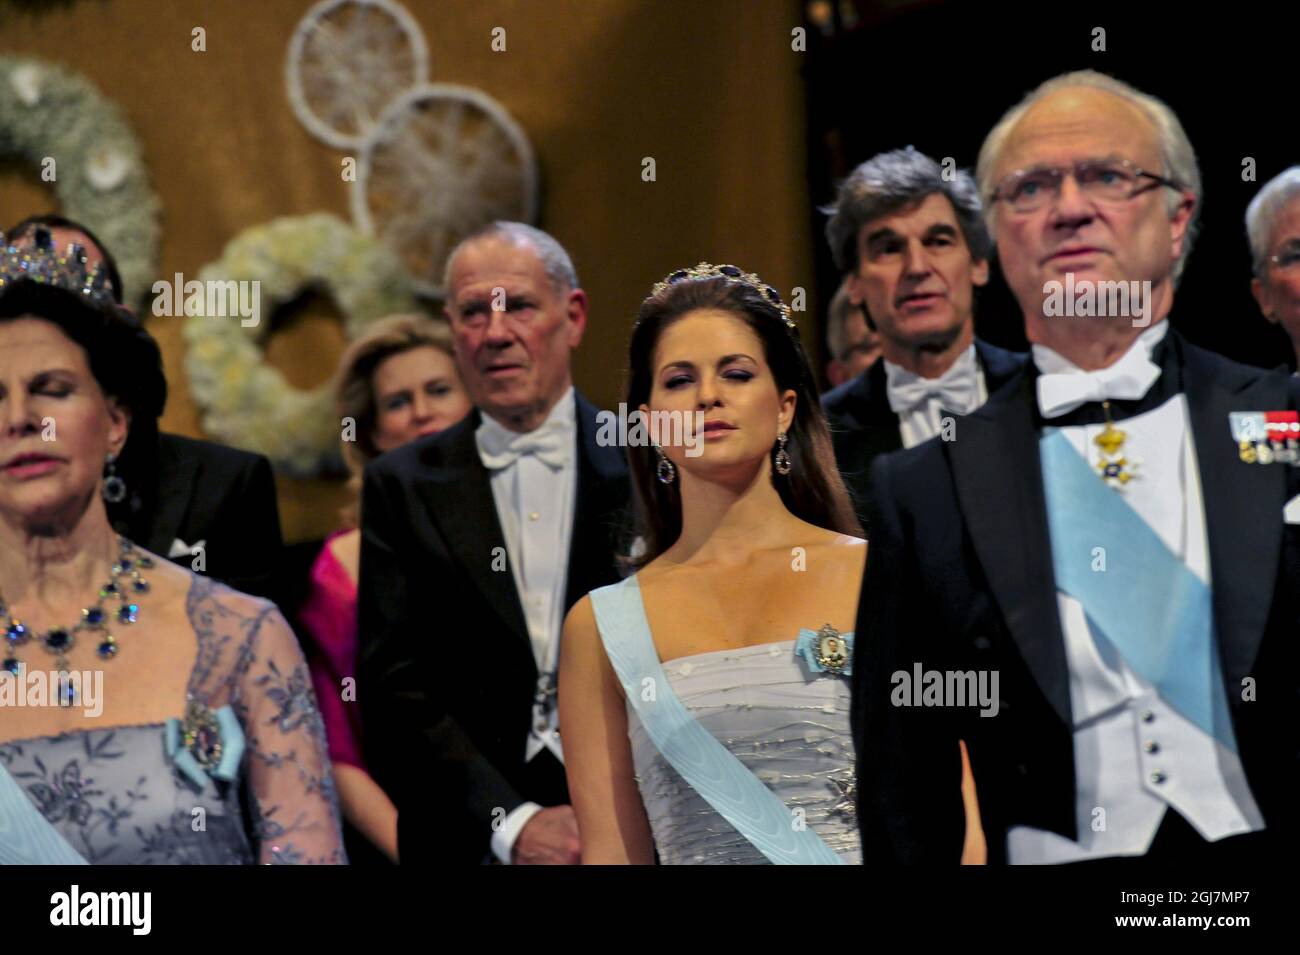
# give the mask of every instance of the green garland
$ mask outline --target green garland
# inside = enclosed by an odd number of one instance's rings
[[[240,317],[194,314],[187,317],[183,334],[188,345],[186,363],[190,392],[201,410],[204,430],[219,440],[267,455],[280,470],[295,476],[313,476],[338,464],[341,427],[333,403],[331,382],[308,391],[293,387],[278,370],[264,363],[261,343],[269,330],[271,313],[311,285],[323,286],[343,313],[349,340],[377,319],[415,309],[410,283],[396,257],[384,246],[328,213],[278,219],[249,229],[232,239],[220,260],[204,267],[198,276],[201,282],[260,281],[260,320],[256,326],[243,326]]]
[[[114,255],[123,281],[125,302],[138,304],[157,272],[160,202],[151,188],[141,147],[119,108],[84,78],[56,64],[33,58],[0,55],[0,155],[13,155],[40,168],[47,157],[55,160],[54,190],[64,215],[87,225]]]

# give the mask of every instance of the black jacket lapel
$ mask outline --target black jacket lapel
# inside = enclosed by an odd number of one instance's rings
[[[419,485],[422,497],[456,563],[460,564],[507,627],[531,647],[523,608],[508,560],[498,562],[493,555],[508,553],[487,470],[480,460],[474,435],[481,421],[481,413],[476,408],[447,443],[446,457]],[[575,390],[576,491],[566,585],[566,609],[592,589],[617,580],[611,540],[612,523],[618,519],[628,498],[629,488],[621,447],[601,447],[597,442],[597,409]]]
[[[865,381],[869,391],[861,410],[864,423],[863,440],[864,444],[863,459],[868,466],[877,455],[892,452],[903,448],[898,415],[890,407],[887,392],[887,380],[883,360],[878,360],[868,372]]]
[[[1278,570],[1283,528],[1281,513],[1286,499],[1286,464],[1248,464],[1241,461],[1229,428],[1230,411],[1273,411],[1290,407],[1286,377],[1261,371],[1253,375],[1179,339],[1185,367],[1184,382],[1199,471],[1207,529],[1216,627],[1229,699],[1240,702],[1241,679],[1251,672],[1267,623]]]
[[[485,603],[495,611],[508,628],[530,647],[528,631],[491,488],[489,474],[479,458],[474,435],[481,420],[481,413],[476,409],[459,426],[448,445],[445,460],[420,480],[417,486],[432,518],[439,528],[455,563],[462,567],[483,595]]]
[[[577,481],[573,523],[566,581],[566,611],[591,590],[615,581],[618,577],[614,546],[618,522],[623,518],[630,491],[623,449],[616,446],[604,447],[597,443],[598,410],[576,391]]]
[[[146,541],[142,542],[145,548],[164,557],[168,557],[173,541],[177,539],[189,505],[192,490],[196,483],[198,463],[194,457],[175,453],[174,447],[160,437],[158,459],[158,481],[154,514]],[[197,541],[186,541],[188,545]]]
[[[995,346],[976,337],[974,342],[979,360],[984,372],[987,394],[991,396],[1016,375],[1028,359],[1027,354],[1012,352]]]
[[[855,379],[848,388],[828,394],[824,400],[837,461],[846,478],[858,477],[864,480],[869,467],[877,456],[901,449],[902,445],[898,416],[890,409],[886,389],[886,375],[882,359]]]
[[[1068,669],[1059,617],[1037,435],[1033,417],[1034,375],[1027,372],[1007,394],[957,421],[955,440],[947,442],[958,499],[979,560],[1017,647],[1043,693],[1067,726],[1072,725]]]

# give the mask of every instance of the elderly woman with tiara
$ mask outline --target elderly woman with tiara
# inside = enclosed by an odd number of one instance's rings
[[[639,545],[627,560],[634,572],[620,583],[595,590],[574,607],[565,623],[559,693],[567,771],[586,863],[652,863],[681,864],[751,863],[840,864],[860,862],[848,677],[858,653],[869,652],[869,635],[852,633],[867,549],[834,460],[811,369],[790,313],[775,289],[737,267],[702,264],[669,275],[640,306],[631,341],[627,406],[660,421],[700,422],[702,439],[629,447]]]
[[[323,731],[306,665],[292,632],[274,605],[188,571],[115,534],[104,511],[105,472],[129,440],[133,418],[153,415],[165,388],[157,345],[104,294],[104,282],[80,249],[17,248],[0,245],[0,707],[0,863],[121,864],[341,863],[346,861]]]

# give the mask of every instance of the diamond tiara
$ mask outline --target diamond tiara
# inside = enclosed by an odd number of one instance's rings
[[[790,307],[784,303],[776,289],[764,282],[754,273],[745,271],[736,266],[727,264],[715,265],[705,262],[701,262],[691,268],[674,271],[653,286],[651,295],[657,295],[674,285],[681,282],[695,279],[722,278],[752,287],[758,291],[769,304],[778,309],[787,327],[793,331],[797,331],[797,325],[793,319]]]
[[[49,230],[39,225],[30,234],[32,240],[30,244],[17,245],[0,235],[0,293],[12,282],[23,279],[79,293],[98,307],[115,304],[107,271],[101,263],[94,266],[89,265],[84,246],[78,243],[71,243],[63,250],[58,249]]]

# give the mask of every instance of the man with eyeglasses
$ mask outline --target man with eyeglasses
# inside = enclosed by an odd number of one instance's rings
[[[842,283],[832,298],[828,311],[827,345],[831,358],[827,365],[827,377],[834,389],[866,371],[881,357],[880,334],[864,307],[851,299],[847,280]]]
[[[1246,214],[1246,228],[1252,256],[1253,277],[1250,289],[1266,319],[1284,329],[1292,342],[1298,367],[1300,367],[1300,166],[1292,166],[1265,184],[1249,205]]]
[[[1033,359],[1007,387],[958,423],[956,441],[928,443],[878,459],[872,471],[871,549],[856,630],[870,635],[872,650],[855,669],[853,712],[865,862],[956,862],[963,844],[960,739],[968,751],[990,861],[1015,863],[1240,862],[1295,853],[1295,783],[1300,737],[1296,712],[1300,579],[1300,470],[1237,439],[1243,420],[1296,420],[1300,383],[1281,373],[1239,365],[1188,344],[1168,324],[1177,282],[1189,254],[1201,189],[1195,155],[1175,114],[1164,103],[1110,77],[1084,70],[1050,79],[1005,114],[983,144],[976,171],[1003,272],[1022,310]],[[1054,286],[1069,277],[1079,283],[1140,282],[1149,290],[1150,324],[1123,313],[1062,316],[1044,308]],[[997,674],[997,714],[936,693],[937,708],[913,708],[894,686],[919,668],[944,674]]]

